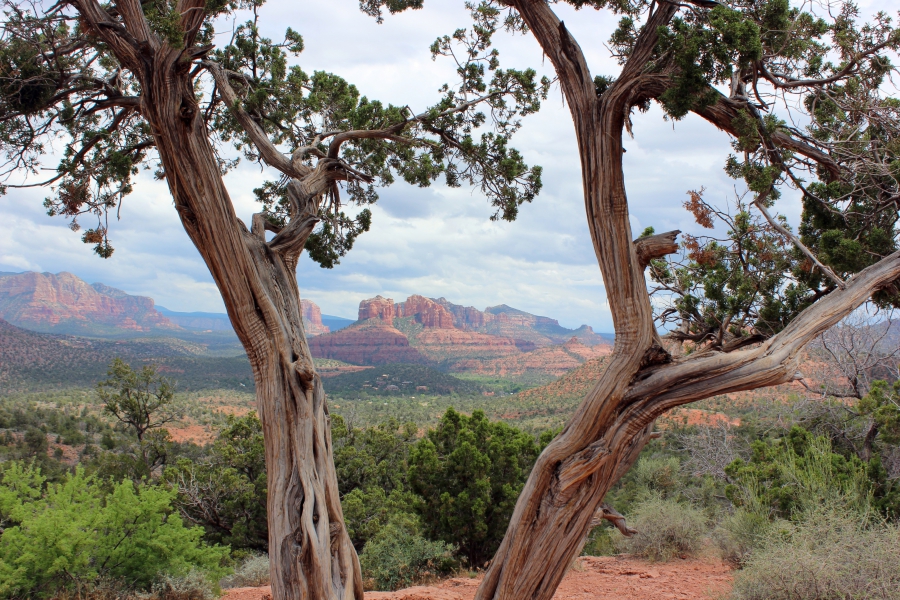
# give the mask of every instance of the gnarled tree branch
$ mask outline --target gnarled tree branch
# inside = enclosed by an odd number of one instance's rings
[[[639,532],[627,525],[626,518],[608,504],[604,504],[597,510],[591,523],[591,527],[598,527],[604,519],[610,522],[626,537],[631,537]]]
[[[225,70],[217,63],[213,61],[202,61],[202,65],[207,69],[214,78],[220,94],[226,105],[241,125],[247,135],[259,152],[263,160],[269,165],[290,178],[301,179],[310,173],[311,169],[300,163],[289,160],[287,156],[277,149],[265,132],[242,107],[240,99],[229,81],[229,77]]]
[[[681,233],[680,229],[668,232],[639,238],[634,241],[635,250],[640,264],[642,268],[646,267],[651,261],[678,252],[677,236]]]
[[[824,264],[803,244],[801,240],[782,225],[769,213],[764,203],[768,192],[754,199],[753,203],[773,228],[787,238],[819,269],[837,285],[842,290],[845,286],[845,282],[831,268]]]

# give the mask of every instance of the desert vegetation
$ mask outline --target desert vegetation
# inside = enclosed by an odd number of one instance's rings
[[[20,397],[5,398],[0,413],[0,471],[0,567],[4,575],[0,598],[102,597],[106,594],[155,595],[161,599],[212,598],[220,589],[268,584],[267,477],[262,425],[255,413],[219,416],[209,443],[175,442],[167,428],[178,428],[185,404],[152,369],[134,371],[124,362],[115,362],[98,392],[44,397],[40,407]],[[607,498],[636,533],[626,537],[612,520],[600,519],[587,537],[583,552],[590,555],[629,553],[656,562],[695,556],[719,556],[737,568],[733,598],[817,598],[815,589],[850,597],[891,598],[896,586],[900,483],[898,385],[873,379],[862,399],[843,400],[844,412],[822,410],[823,400],[800,386],[772,401],[714,399],[698,406],[705,419],[669,418]],[[500,544],[517,499],[538,455],[557,431],[527,432],[475,410],[468,414],[450,408],[437,421],[360,423],[356,414],[334,414],[331,431],[342,508],[367,589],[391,590],[483,568]],[[875,425],[878,431],[865,458],[847,442]],[[171,550],[152,562],[145,557],[163,544]],[[786,557],[807,568],[787,568]]]
[[[859,552],[832,552],[815,542],[854,534],[888,556],[895,535],[898,384],[873,366],[854,344],[820,337],[865,305],[884,311],[900,307],[898,232],[898,103],[891,95],[900,33],[886,12],[863,18],[852,2],[792,5],[786,0],[735,1],[563,0],[574,8],[610,11],[620,22],[606,45],[620,65],[615,73],[592,73],[586,54],[548,0],[488,0],[465,3],[473,23],[435,41],[430,54],[456,62],[455,81],[442,86],[432,104],[415,110],[371,100],[341,76],[305,71],[292,61],[304,50],[303,36],[289,27],[277,42],[260,34],[261,2],[74,0],[53,3],[5,0],[0,50],[0,139],[4,193],[22,186],[45,187],[47,212],[64,217],[101,258],[113,256],[111,221],[145,168],[165,182],[184,230],[207,266],[250,363],[258,414],[228,419],[215,444],[176,446],[165,426],[177,416],[164,380],[114,367],[103,405],[107,449],[97,450],[86,433],[80,468],[65,469],[39,425],[6,440],[15,460],[4,469],[3,566],[8,595],[75,593],[94,579],[124,578],[137,591],[167,595],[192,582],[223,577],[232,551],[268,551],[273,599],[361,599],[366,582],[392,587],[462,563],[487,568],[476,598],[549,600],[586,541],[603,546],[598,519],[635,539],[613,543],[657,560],[697,551],[705,528],[715,525],[736,563],[744,567],[735,594],[822,589],[849,596],[891,593],[893,572],[864,562],[866,577],[833,579]],[[542,190],[541,172],[509,144],[557,84],[574,122],[588,226],[615,328],[615,347],[561,428],[537,437],[491,421],[481,412],[448,412],[419,440],[399,421],[361,429],[333,419],[304,329],[296,265],[302,254],[332,269],[369,228],[378,188],[394,183],[468,185],[483,193],[497,218],[511,221]],[[635,135],[631,114],[655,105],[675,122],[692,113],[727,135],[734,151],[721,158],[737,194],[724,206],[690,189],[684,205],[706,235],[631,231],[624,164],[624,135]],[[825,401],[789,422],[755,419],[743,430],[684,443],[698,453],[725,438],[734,457],[681,455],[656,422],[683,404],[800,381]],[[108,555],[91,557],[50,543],[28,547],[52,520],[110,534]],[[548,60],[553,78],[531,69],[503,69],[492,40],[502,31],[530,36]],[[253,192],[261,207],[245,222],[238,217],[225,176],[239,158],[260,164],[268,177]],[[796,370],[803,349],[818,338],[846,380],[838,391]],[[833,570],[794,572],[767,569],[790,545],[805,550],[808,564],[836,560]],[[364,0],[359,7],[380,22],[394,13],[423,8],[423,0]],[[789,194],[800,198],[802,212],[795,232],[782,214]],[[170,539],[173,551],[162,564],[140,558]],[[629,508],[646,532],[633,533],[618,514]],[[266,498],[265,536],[259,522],[263,455]],[[368,446],[395,444],[389,458]],[[71,436],[78,427],[68,418],[57,422]],[[362,462],[345,470],[343,451]],[[828,520],[822,506],[847,518]],[[385,556],[403,560],[392,572]]]

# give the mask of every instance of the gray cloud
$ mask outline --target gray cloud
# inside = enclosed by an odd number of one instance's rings
[[[514,142],[530,163],[544,166],[545,189],[533,204],[523,207],[517,223],[490,223],[491,208],[484,197],[470,189],[418,188],[401,183],[381,191],[372,231],[360,237],[353,251],[334,270],[322,270],[305,258],[297,270],[302,294],[320,304],[325,313],[354,317],[359,300],[381,293],[399,300],[415,292],[481,308],[502,303],[557,318],[571,328],[586,323],[608,332],[612,326],[601,278],[585,222],[580,170],[570,115],[556,87],[539,115],[530,116]],[[142,177],[113,229],[116,254],[107,262],[97,258],[61,220],[48,218],[41,207],[43,192],[15,191],[0,200],[0,270],[70,271],[89,281],[101,281],[132,293],[148,295],[172,310],[222,311],[222,302],[207,270],[178,221],[165,185]],[[288,25],[304,35],[307,49],[298,61],[307,71],[326,70],[342,75],[370,97],[420,110],[437,100],[439,85],[454,78],[454,67],[448,59],[431,60],[427,48],[434,39],[468,23],[462,2],[427,2],[426,9],[391,17],[381,26],[359,12],[357,0],[302,3],[272,0],[262,8],[263,33],[277,39]],[[634,116],[634,140],[626,140],[626,179],[635,234],[650,224],[660,231],[678,229],[690,232],[699,229],[681,205],[688,190],[706,187],[709,200],[724,201],[733,193],[733,184],[721,170],[730,148],[727,136],[695,116],[673,123],[656,108]],[[582,44],[593,72],[613,74],[619,69],[602,45],[618,20],[608,13],[554,6]],[[500,34],[496,38],[504,66],[531,67],[552,76],[534,39]],[[247,221],[254,210],[252,190],[265,176],[256,165],[244,165],[227,177],[237,214]],[[797,200],[789,197],[778,207],[792,219],[800,214]],[[864,12],[885,3],[862,2]]]

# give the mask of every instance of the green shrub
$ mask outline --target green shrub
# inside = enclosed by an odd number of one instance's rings
[[[106,487],[93,477],[86,476],[80,467],[61,483],[46,485],[39,471],[13,462],[3,470],[0,485],[0,521],[7,525],[0,540],[0,598],[37,598],[91,584],[101,579],[126,581],[136,589],[147,589],[160,574],[167,573],[174,577],[186,575],[193,570],[203,572],[215,581],[227,572],[221,565],[227,554],[227,548],[206,546],[201,541],[202,529],[185,527],[171,505],[175,493],[156,486],[135,486],[130,480]]]
[[[771,536],[763,547],[751,555],[744,569],[737,574],[732,594],[732,600],[817,600],[870,599],[895,600],[900,597],[900,527],[881,523],[868,525],[856,515],[847,513],[843,507],[824,507],[808,513],[795,523],[783,522],[781,535]]]
[[[679,474],[681,467],[679,459],[674,456],[651,456],[640,458],[634,468],[635,472],[635,481],[638,486],[661,495],[666,496],[675,491],[679,484]]]
[[[206,573],[196,570],[192,570],[187,573],[179,576],[163,575],[153,584],[151,600],[212,600],[216,597],[217,586],[210,581]]]
[[[581,553],[582,556],[609,556],[615,554],[617,550],[617,545],[622,536],[615,534],[613,527],[603,524],[594,528],[589,534]]]
[[[699,550],[706,528],[705,518],[702,513],[689,505],[670,499],[654,497],[639,503],[629,517],[629,525],[639,532],[630,538],[621,538],[620,548],[625,551],[655,561],[667,561],[675,557],[694,553]]]
[[[410,586],[452,572],[457,566],[454,556],[455,547],[443,542],[427,540],[419,532],[415,521],[407,517],[393,521],[384,526],[368,541],[359,557],[366,586],[371,589],[388,591]]]
[[[773,525],[764,515],[743,509],[738,509],[732,514],[727,516],[715,529],[712,536],[713,540],[719,551],[722,558],[736,567],[741,567],[748,561],[753,552],[765,544],[768,537],[771,533]]]
[[[386,524],[393,519],[403,516],[416,518],[413,507],[417,500],[416,496],[410,492],[399,489],[394,489],[387,495],[382,488],[371,486],[365,489],[357,488],[345,495],[341,502],[345,524],[349,537],[358,551],[362,551],[366,543]]]
[[[429,430],[426,436],[412,447],[409,458],[409,479],[412,490],[421,497],[418,507],[428,537],[456,545],[471,567],[480,567],[495,553],[506,530],[520,492],[538,454],[538,447],[532,436],[501,422],[490,422],[482,411],[476,409],[470,418],[450,409],[443,416],[437,428]]]
[[[871,483],[868,478],[866,465],[855,456],[846,457],[833,452],[831,444],[826,438],[816,436],[796,425],[781,439],[753,442],[751,461],[736,460],[725,469],[732,482],[726,488],[726,494],[735,506],[757,506],[776,517],[787,519],[828,502],[841,502],[847,509],[865,515],[871,508]]]
[[[227,415],[227,424],[220,432],[203,459],[180,458],[164,472],[163,479],[178,492],[174,502],[185,518],[204,527],[206,539],[211,542],[260,553],[268,552],[267,507],[267,481],[262,426],[255,412],[242,417]]]
[[[270,584],[270,564],[268,556],[264,555],[250,555],[242,561],[233,574],[226,577],[220,582],[220,586],[223,588],[258,587]]]

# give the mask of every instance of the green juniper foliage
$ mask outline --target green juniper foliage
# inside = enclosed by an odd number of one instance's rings
[[[175,493],[155,486],[135,486],[129,481],[118,483],[110,490],[79,468],[60,483],[47,485],[39,470],[14,462],[5,465],[0,474],[0,521],[5,526],[0,542],[0,598],[32,598],[51,597],[64,590],[78,591],[81,586],[88,586],[100,578],[121,580],[131,589],[148,590],[159,574],[184,575],[193,569],[207,573],[214,580],[226,574],[222,565],[228,548],[207,545],[201,541],[202,529],[186,527],[170,505]]]
[[[783,438],[754,441],[752,457],[748,461],[736,460],[725,469],[731,481],[725,490],[729,499],[738,507],[746,506],[763,511],[767,515],[787,519],[826,503],[838,503],[857,512],[863,518],[869,518],[869,508],[875,508],[888,517],[895,518],[900,514],[900,496],[894,482],[888,481],[879,459],[875,458],[865,463],[855,455],[847,456],[834,452],[829,441],[823,437],[815,436],[799,426],[794,426]]]
[[[410,450],[418,438],[418,427],[412,422],[402,424],[394,418],[374,427],[357,428],[340,416],[335,416],[332,423],[335,466],[338,478],[345,521],[350,538],[359,552],[363,551],[368,542],[390,523],[394,523],[399,529],[415,538],[420,529],[418,517],[414,512],[415,496],[411,491],[408,476]]]
[[[410,452],[409,480],[413,491],[420,497],[418,508],[429,537],[459,544],[460,553],[472,567],[481,567],[495,552],[504,534],[519,494],[538,454],[538,446],[532,437],[501,422],[491,422],[477,409],[470,418],[451,409],[445,413],[436,429],[431,430]]]
[[[895,445],[900,443],[900,380],[896,381],[891,385],[884,381],[879,380],[874,381],[868,394],[858,402],[857,407],[859,414],[872,419],[879,441]]]
[[[260,34],[263,0],[214,0],[206,4],[200,26],[188,32],[173,0],[155,0],[141,4],[151,31],[166,48],[181,49],[223,174],[243,160],[262,163],[264,157],[236,113],[242,113],[298,166],[341,170],[347,174],[316,202],[319,224],[305,245],[309,256],[323,267],[334,267],[372,223],[371,205],[378,200],[377,188],[390,185],[398,178],[417,186],[428,186],[440,178],[449,186],[472,185],[483,191],[494,208],[493,219],[515,220],[520,205],[533,199],[541,189],[541,168],[526,165],[522,155],[509,144],[523,117],[538,110],[551,84],[531,70],[503,69],[489,41],[501,23],[498,11],[486,4],[472,5],[473,26],[438,39],[431,48],[433,57],[450,56],[456,58],[458,85],[444,84],[434,105],[418,109],[386,104],[369,97],[337,74],[304,70],[297,62],[305,44],[300,33],[289,27],[278,41]],[[7,183],[0,192],[23,184],[53,189],[45,204],[49,214],[69,218],[72,230],[81,230],[84,218],[95,220],[81,235],[101,257],[110,257],[109,214],[117,215],[141,170],[152,170],[159,179],[167,177],[155,149],[157,141],[142,114],[145,91],[137,74],[123,68],[114,53],[80,17],[78,1],[45,7],[20,0],[3,0],[4,20],[0,33],[0,174]],[[255,192],[271,228],[281,228],[291,215],[284,176],[264,182]],[[420,7],[422,2],[361,2],[361,8],[372,15]],[[64,154],[53,167],[50,140],[63,140]],[[217,45],[217,28],[233,32],[226,44]],[[112,22],[121,22],[121,15],[110,6],[103,8]],[[237,99],[229,105],[221,86],[230,86]],[[41,181],[45,169],[56,172]],[[218,72],[226,79],[213,82]],[[249,11],[250,20],[238,22]]]
[[[734,153],[726,160],[726,173],[744,184],[752,200],[741,200],[729,215],[696,198],[686,205],[701,226],[728,230],[701,238],[687,237],[681,259],[658,262],[651,275],[672,299],[661,320],[680,324],[678,339],[737,346],[776,333],[802,310],[840,285],[759,213],[772,207],[785,189],[800,192],[804,208],[797,238],[822,264],[844,279],[897,250],[898,182],[895,165],[899,157],[897,100],[885,96],[886,77],[894,70],[889,57],[900,47],[900,35],[887,13],[878,13],[872,21],[861,22],[856,6],[842,2],[834,19],[792,6],[787,0],[731,2],[675,20],[661,32],[659,49],[674,67],[673,83],[658,99],[669,116],[676,119],[726,99],[708,84],[730,85],[729,101],[743,103],[732,120]],[[787,134],[828,155],[831,167],[817,166],[773,139]],[[878,292],[876,299],[883,307],[900,305],[895,287]],[[783,117],[787,114],[808,124],[802,128],[791,126]],[[781,227],[790,230],[785,220],[775,217]],[[789,104],[802,106],[796,114]]]
[[[144,366],[140,371],[136,371],[128,364],[117,358],[111,364],[108,371],[108,379],[98,384],[97,394],[104,407],[104,411],[134,431],[139,441],[143,441],[147,433],[179,418],[181,414],[174,405],[174,391],[172,383],[158,374],[153,366]]]
[[[253,412],[240,418],[229,415],[226,426],[220,431],[216,439],[199,459],[187,456],[179,458],[163,472],[162,479],[178,493],[174,502],[186,519],[204,527],[206,540],[229,546],[234,550],[252,550],[258,552],[268,552],[268,537],[266,514],[267,479],[265,465],[265,453],[261,421]]]
[[[732,135],[732,152],[723,165],[727,174],[738,182],[739,194],[732,208],[713,207],[696,191],[685,205],[709,234],[685,237],[680,257],[654,261],[650,274],[657,287],[660,323],[690,350],[701,347],[732,351],[780,332],[801,311],[841,286],[844,280],[897,250],[898,198],[900,194],[900,105],[891,95],[900,31],[887,11],[864,17],[857,6],[848,0],[824,7],[781,0],[693,0],[681,4],[673,17],[657,27],[655,46],[642,49],[642,65],[628,64],[641,73],[640,93],[632,89],[631,107],[645,112],[653,101],[659,104],[666,118],[678,120],[693,112]],[[622,66],[630,60],[656,3],[648,0],[558,0],[579,9],[609,10],[619,16],[620,22],[607,44]],[[787,194],[801,197],[803,212],[795,234],[777,211],[778,201]],[[513,2],[490,0],[481,4],[498,11],[509,29],[524,31]],[[384,13],[422,7],[422,2],[362,2],[365,11],[381,19]],[[615,72],[594,75],[594,87],[600,100],[622,80]],[[900,306],[900,284],[880,289],[874,298],[880,306]]]

